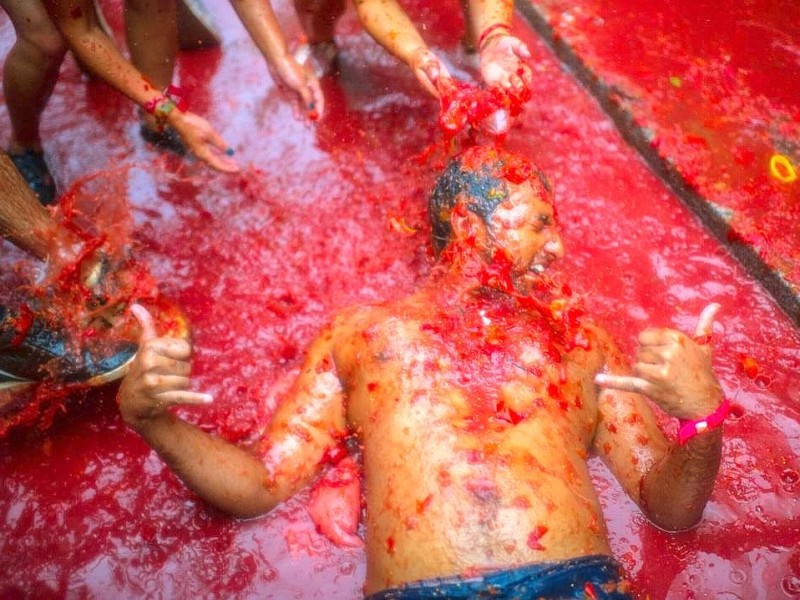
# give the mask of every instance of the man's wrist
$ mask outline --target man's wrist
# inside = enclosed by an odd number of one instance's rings
[[[686,420],[679,420],[678,443],[683,445],[692,438],[700,434],[720,428],[730,411],[730,399],[724,398],[717,408],[712,412],[703,417],[698,419]]]

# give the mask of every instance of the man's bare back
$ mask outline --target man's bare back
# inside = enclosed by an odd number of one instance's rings
[[[721,392],[711,369],[710,348],[673,329],[643,331],[636,362],[631,369],[606,333],[586,319],[541,273],[563,252],[547,184],[528,163],[502,151],[474,149],[452,164],[440,179],[430,207],[434,245],[440,258],[429,281],[406,300],[342,311],[311,343],[299,374],[275,413],[256,455],[198,430],[165,410],[173,404],[210,402],[206,395],[187,391],[190,347],[181,340],[157,339],[146,311],[136,310],[143,326],[142,350],[120,390],[120,408],[127,423],[139,432],[188,485],[212,505],[239,517],[266,513],[315,479],[346,436],[360,441],[366,500],[367,593],[379,598],[417,597],[416,586],[446,597],[467,578],[470,591],[498,592],[496,576],[522,578],[508,588],[509,594],[561,597],[552,586],[600,586],[606,598],[628,598],[619,569],[611,558],[602,516],[586,463],[590,452],[599,455],[631,498],[656,525],[672,531],[692,526],[701,518],[719,463],[721,435],[713,426],[681,446],[664,438],[643,393],[676,418],[697,419],[721,409]],[[710,332],[710,317],[697,327],[702,338]],[[545,576],[537,565],[549,565]]]

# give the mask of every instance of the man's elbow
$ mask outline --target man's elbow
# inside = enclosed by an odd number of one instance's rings
[[[268,499],[260,498],[250,498],[246,499],[238,498],[225,498],[223,499],[207,499],[207,502],[212,505],[218,510],[235,519],[249,519],[263,516],[271,512],[278,504]]]

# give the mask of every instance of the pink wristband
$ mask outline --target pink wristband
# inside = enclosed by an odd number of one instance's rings
[[[679,445],[684,445],[688,440],[701,433],[718,428],[726,418],[730,411],[730,402],[726,397],[718,408],[714,412],[702,419],[687,421],[681,420],[678,435],[678,441]]]

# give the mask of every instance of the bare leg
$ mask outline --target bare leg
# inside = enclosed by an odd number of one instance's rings
[[[294,0],[295,7],[299,21],[311,45],[330,43],[334,41],[335,26],[345,9],[345,0]]]
[[[460,0],[464,21],[464,34],[462,38],[462,44],[466,52],[471,53],[475,53],[477,50],[477,35],[472,26],[472,18],[468,0]]]
[[[302,45],[296,51],[294,57],[297,62],[311,69],[317,77],[329,74],[333,69],[336,60],[337,50],[334,39],[336,23],[345,10],[345,0],[294,0],[296,12],[300,23],[308,40],[308,44]]]
[[[165,89],[172,81],[178,49],[177,20],[177,7],[176,0],[125,0],[125,16],[126,38],[133,65],[158,89]],[[144,115],[144,123],[150,127],[155,127],[155,119],[150,115]]]
[[[2,0],[0,3],[9,15],[16,32],[17,40],[8,55],[4,67],[3,82],[12,128],[12,136],[9,146],[11,152],[19,152],[29,149],[41,151],[42,147],[39,131],[41,115],[53,91],[66,50],[66,43],[48,16],[40,0]]]
[[[212,15],[201,0],[177,0],[177,23],[179,46],[181,50],[203,49],[217,47],[221,44],[220,34]]]
[[[51,250],[51,241],[56,236],[66,240],[70,237],[68,232],[59,226],[48,211],[39,203],[6,154],[0,151],[0,235],[41,260],[46,259]],[[66,245],[70,246],[69,241],[77,244],[77,240],[68,240]]]

